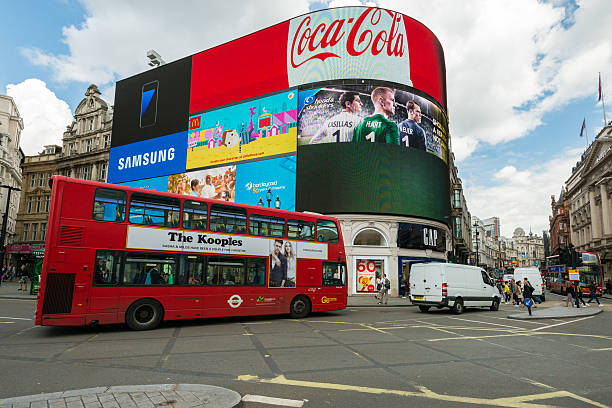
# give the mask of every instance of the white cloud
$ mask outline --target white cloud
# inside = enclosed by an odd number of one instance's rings
[[[24,127],[20,145],[26,155],[35,155],[42,151],[43,145],[56,144],[61,145],[62,134],[73,121],[73,116],[67,103],[57,97],[54,92],[48,89],[46,83],[38,79],[30,78],[18,84],[8,84],[5,93],[14,99],[24,121]]]
[[[552,158],[548,162],[535,164],[520,171],[512,166],[505,166],[493,176],[501,182],[497,186],[486,188],[466,183],[464,192],[467,200],[470,212],[480,218],[486,218],[497,215],[500,219],[502,235],[511,237],[515,228],[521,227],[527,231],[531,228],[534,233],[541,235],[543,230],[549,230],[548,217],[550,213],[551,194],[557,198],[563,184],[559,178],[568,178],[571,173],[571,169],[580,158],[583,149],[574,149],[563,152]]]

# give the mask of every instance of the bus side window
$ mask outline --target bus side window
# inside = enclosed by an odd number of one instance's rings
[[[202,230],[206,230],[207,218],[207,204],[204,202],[193,201],[189,200],[185,200],[183,203],[183,228],[189,229]]]
[[[225,232],[233,234],[245,234],[246,232],[247,220],[246,209],[224,205],[212,204],[210,207],[210,212],[209,229],[213,232]]]
[[[267,260],[259,258],[248,258],[247,263],[247,273],[245,285],[252,286],[265,286],[265,282],[266,266]]]
[[[283,218],[254,214],[249,215],[249,234],[258,236],[283,238],[285,233],[285,221]]]
[[[175,198],[167,197],[163,197],[139,193],[131,194],[129,217],[129,223],[170,227],[178,227],[180,211],[180,200]]]
[[[118,275],[120,263],[120,253],[112,251],[97,251],[94,269],[93,285],[116,285],[118,282]]]
[[[94,198],[92,215],[93,219],[101,221],[123,222],[125,218],[125,211],[127,200],[127,192],[105,188],[97,188],[94,194]]]
[[[322,242],[335,243],[339,242],[339,238],[338,229],[336,225],[333,221],[317,219],[317,241]]]
[[[289,219],[287,222],[287,237],[291,239],[297,239],[301,240],[314,241],[315,237],[314,234],[315,226],[314,222],[310,221],[299,220]]]
[[[335,263],[331,263],[323,262],[323,279],[322,281],[324,286],[344,286],[346,281],[346,269],[345,264]]]

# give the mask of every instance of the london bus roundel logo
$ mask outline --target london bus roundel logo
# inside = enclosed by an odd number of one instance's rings
[[[227,301],[230,307],[234,308],[238,308],[243,302],[242,298],[239,295],[235,294],[236,295],[232,295]]]

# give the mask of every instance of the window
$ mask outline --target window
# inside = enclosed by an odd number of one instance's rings
[[[103,138],[104,138],[104,148],[109,148],[111,143],[111,135],[109,134],[105,134]]]
[[[35,173],[30,176],[30,188],[35,188],[36,186],[36,184],[37,174]]]
[[[82,168],[82,179],[85,180],[90,180],[91,174],[91,166],[85,166],[83,167]]]
[[[207,204],[203,202],[193,201],[189,200],[185,200],[183,204],[183,220],[182,222],[183,228],[190,229],[201,230],[205,230],[207,226]]]
[[[481,270],[482,278],[484,283],[489,285],[494,286],[494,284],[488,275],[485,271]]]
[[[131,253],[126,256],[124,264],[123,284],[150,285],[170,285],[174,284],[176,273],[176,260],[174,255],[167,254],[147,253]]]
[[[119,279],[120,263],[121,258],[119,252],[107,251],[97,251],[94,272],[93,285],[116,285]]]
[[[95,220],[119,222],[123,222],[125,218],[125,211],[127,200],[127,193],[122,191],[104,188],[99,188],[95,190],[92,216]],[[48,207],[48,200],[46,204]]]
[[[246,278],[245,285],[254,286],[265,286],[266,263],[266,259],[256,258],[247,258],[247,273]]]
[[[249,233],[253,235],[268,237],[284,237],[285,233],[285,221],[283,218],[267,216],[255,214],[251,214],[249,218]]]
[[[220,286],[227,285],[245,285],[245,259],[236,257],[216,257],[212,256],[208,258],[205,283],[208,285],[216,285]]]
[[[77,149],[76,148],[75,143],[70,143],[69,146],[70,155],[73,155],[77,153]]]
[[[25,223],[24,222],[23,237],[23,241],[27,241],[28,240],[29,224]]]
[[[236,234],[242,234],[246,233],[246,209],[222,205],[213,204],[210,208],[210,223],[209,227],[212,232],[226,232]]]
[[[27,213],[32,213],[33,211],[33,209],[34,197],[30,197],[32,196],[28,197],[27,209]]]
[[[45,175],[44,173],[40,173],[38,179],[38,187],[43,187],[45,182]]]
[[[333,221],[323,220],[317,220],[317,241],[322,242],[337,243],[339,240],[338,230],[336,225]]]
[[[178,285],[202,285],[204,282],[204,273],[206,262],[206,256],[190,255],[182,255],[180,262],[181,266],[179,275],[177,281]]]
[[[353,245],[376,246],[381,246],[386,247],[387,243],[385,239],[381,233],[376,230],[372,229],[364,229],[358,233],[355,237],[353,241]]]
[[[41,211],[42,207],[42,203],[43,197],[41,196],[37,196],[36,199],[36,213],[42,212]]]
[[[106,163],[102,163],[100,169],[99,176],[99,180],[106,180],[106,176],[108,164]]]
[[[91,152],[93,149],[93,141],[92,139],[88,139],[86,142],[86,152]]]
[[[461,219],[460,217],[454,217],[454,234],[456,238],[462,238]]]
[[[46,237],[46,231],[47,223],[43,223],[39,224],[41,225],[40,233],[41,237],[40,237],[42,241],[44,241]]]
[[[460,190],[456,189],[453,192],[453,207],[456,208],[461,208],[461,194]]]
[[[94,126],[94,119],[92,118],[93,119],[89,119],[88,124],[89,124],[88,129],[90,131],[92,131]]]
[[[175,198],[165,197],[160,197],[146,194],[134,193],[131,196],[129,215],[129,219],[130,223],[160,226],[175,227],[179,227],[180,205],[180,200]]]
[[[45,198],[45,212],[49,213],[50,203],[50,197],[48,194]]]
[[[346,282],[346,265],[339,263],[331,263],[323,262],[323,286],[344,286]]]
[[[287,237],[291,239],[296,239],[303,240],[314,241],[314,234],[315,226],[314,222],[310,221],[298,220],[289,219],[287,222]]]
[[[31,237],[32,241],[36,241],[37,235],[37,230],[38,224],[34,223],[31,226]]]

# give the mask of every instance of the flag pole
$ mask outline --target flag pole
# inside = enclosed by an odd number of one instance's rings
[[[603,115],[604,121],[604,128],[607,124],[607,122],[605,108],[604,96],[603,89],[601,82],[601,73],[599,73],[599,98],[602,102]]]

